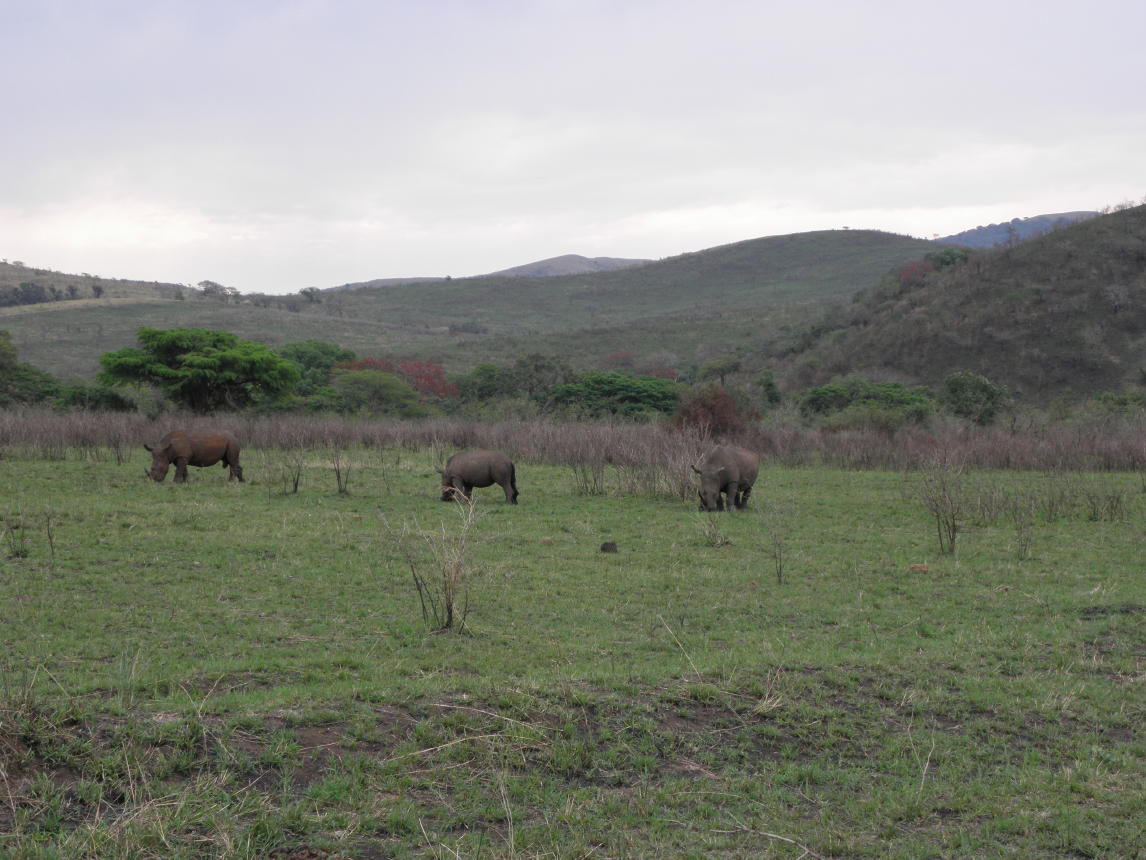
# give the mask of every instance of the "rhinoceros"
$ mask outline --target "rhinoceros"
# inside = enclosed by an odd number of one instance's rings
[[[451,501],[459,491],[466,501],[470,498],[473,487],[487,487],[496,483],[503,488],[507,504],[517,504],[518,492],[515,482],[515,467],[512,461],[502,453],[490,450],[476,449],[454,453],[443,468],[436,469],[442,477],[442,501]]]
[[[163,481],[172,462],[176,468],[174,483],[186,483],[188,466],[209,467],[221,461],[223,466],[230,469],[229,480],[243,481],[243,472],[239,462],[240,445],[230,433],[215,431],[192,435],[176,430],[171,430],[154,446],[144,444],[145,449],[152,453],[152,464],[147,476],[158,482]]]
[[[746,506],[759,470],[760,455],[741,447],[722,445],[709,450],[693,468],[701,477],[699,492],[701,511],[723,511],[725,507],[723,496],[727,496],[727,510],[742,509]]]

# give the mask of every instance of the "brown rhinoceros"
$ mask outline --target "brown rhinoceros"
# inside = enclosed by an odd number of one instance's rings
[[[187,466],[208,467],[221,461],[224,467],[229,468],[229,480],[244,481],[239,459],[240,445],[230,433],[215,431],[192,435],[176,430],[171,430],[154,446],[144,444],[145,449],[152,453],[152,463],[148,476],[158,482],[164,481],[171,463],[176,466],[175,483],[187,482]]]
[[[507,504],[517,504],[518,492],[515,482],[515,467],[512,461],[502,453],[490,450],[476,449],[455,453],[447,462],[444,468],[436,469],[442,477],[442,501],[451,501],[458,492],[468,502],[474,487],[487,487],[496,483],[503,488]]]
[[[726,509],[722,496],[727,496],[727,510],[743,509],[746,505],[758,473],[760,458],[756,453],[737,446],[719,445],[710,450],[692,469],[701,475],[699,493],[701,511],[721,511]]]

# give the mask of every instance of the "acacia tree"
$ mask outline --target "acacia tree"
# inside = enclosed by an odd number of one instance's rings
[[[297,366],[264,345],[241,339],[227,332],[190,328],[163,330],[144,328],[137,332],[140,348],[127,348],[104,354],[100,360],[103,370],[99,376],[103,382],[153,385],[179,405],[201,414],[230,409],[239,409],[261,401],[273,400],[293,390],[300,377]]]

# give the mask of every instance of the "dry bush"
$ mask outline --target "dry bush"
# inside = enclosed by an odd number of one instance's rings
[[[921,471],[919,483],[915,489],[916,497],[935,521],[940,554],[954,554],[958,534],[962,526],[968,507],[968,501],[964,477],[964,466],[961,461],[950,456],[939,456]]]
[[[930,427],[905,428],[893,433],[860,428],[830,432],[805,426],[783,411],[717,440],[696,428],[676,430],[668,426],[617,422],[560,422],[542,418],[484,423],[445,418],[411,420],[365,419],[302,415],[239,415],[199,416],[171,412],[151,418],[140,414],[102,413],[57,413],[47,410],[24,409],[0,411],[0,448],[6,455],[50,458],[111,456],[122,463],[125,453],[175,427],[190,432],[213,428],[233,432],[244,447],[259,449],[307,448],[317,450],[365,448],[432,451],[437,466],[456,450],[475,447],[498,449],[520,462],[570,466],[601,464],[656,471],[656,478],[635,471],[622,482],[643,492],[685,497],[691,493],[688,467],[706,447],[717,441],[746,446],[770,462],[786,466],[825,465],[841,468],[924,469],[943,453],[955,457],[971,468],[1073,471],[1146,471],[1146,417],[1095,418],[1042,426],[1035,422],[982,428],[937,419]]]
[[[397,530],[383,517],[384,528],[392,544],[396,546],[409,567],[424,622],[435,632],[464,633],[469,610],[469,590],[480,571],[473,567],[470,558],[472,535],[478,517],[474,501],[457,491],[454,504],[459,518],[456,527],[452,529],[444,524],[436,531],[423,531],[418,528],[416,521],[405,523]]]

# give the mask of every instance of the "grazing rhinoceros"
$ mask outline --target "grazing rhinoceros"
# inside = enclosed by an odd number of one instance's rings
[[[152,453],[152,463],[148,476],[158,482],[164,481],[171,463],[176,466],[175,483],[187,482],[187,466],[207,467],[221,461],[230,471],[229,480],[244,481],[239,459],[240,445],[231,434],[223,432],[209,432],[193,435],[172,429],[154,447],[145,443],[144,447]]]
[[[466,500],[470,500],[473,487],[487,487],[497,483],[503,488],[507,504],[517,504],[518,492],[515,482],[515,466],[503,453],[490,450],[475,449],[456,453],[449,459],[444,468],[437,470],[442,477],[442,501],[451,501],[459,491]]]
[[[701,511],[726,510],[722,496],[727,496],[727,510],[743,509],[746,505],[758,473],[760,458],[756,453],[740,447],[721,445],[710,450],[693,468],[701,477],[699,492]]]

